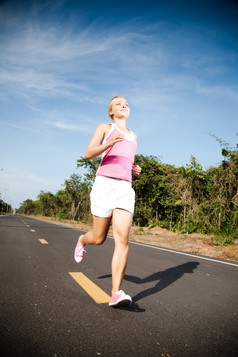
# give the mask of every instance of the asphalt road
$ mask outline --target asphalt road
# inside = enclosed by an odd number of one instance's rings
[[[164,357],[203,356],[235,356],[238,352],[238,263],[214,260],[134,243],[130,243],[130,253],[128,265],[122,289],[133,297],[133,304],[128,308],[110,308],[107,303],[98,304],[71,276],[70,272],[81,272],[106,293],[110,295],[111,285],[110,267],[114,244],[113,238],[108,238],[103,246],[87,246],[87,252],[83,261],[78,264],[74,262],[73,253],[80,231],[75,229],[22,216],[0,216],[0,223],[0,304],[0,356],[50,356],[54,357],[67,356],[160,356]]]

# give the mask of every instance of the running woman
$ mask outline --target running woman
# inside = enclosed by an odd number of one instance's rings
[[[93,216],[93,229],[85,234],[80,236],[76,245],[74,255],[75,262],[81,262],[84,256],[86,245],[101,245],[106,239],[111,221],[112,219],[113,234],[115,245],[111,266],[112,272],[112,284],[111,297],[109,302],[109,306],[127,306],[131,304],[132,298],[121,290],[121,286],[127,265],[129,250],[129,234],[133,218],[135,198],[135,193],[131,185],[132,179],[132,173],[138,176],[142,169],[137,165],[134,165],[134,158],[137,146],[137,137],[131,130],[127,128],[126,123],[130,113],[130,109],[127,100],[123,97],[118,95],[112,98],[108,107],[108,113],[114,123],[102,123],[98,125],[90,141],[85,154],[85,158],[89,160],[98,156],[102,155],[101,163],[97,172],[95,181],[90,194],[91,208],[91,212]]]

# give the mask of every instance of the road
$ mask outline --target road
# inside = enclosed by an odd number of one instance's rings
[[[70,273],[75,273],[102,290],[106,296],[110,294],[111,284],[110,266],[114,243],[110,236],[102,246],[87,246],[85,259],[79,264],[74,262],[73,253],[80,231],[66,226],[54,224],[22,216],[0,216],[0,280],[1,284],[0,303],[0,348],[1,356],[50,356],[54,357],[69,356],[154,356],[168,357],[199,356],[220,357],[237,355],[238,349],[238,267],[237,263],[209,259],[131,242],[128,266],[122,289],[133,297],[133,304],[128,308],[110,308],[107,303],[94,301],[97,290],[91,289],[91,295],[86,291],[86,287],[76,281]]]

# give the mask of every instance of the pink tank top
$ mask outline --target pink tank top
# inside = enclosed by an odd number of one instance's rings
[[[119,132],[123,133],[125,135],[125,139],[121,141],[116,143],[111,147],[106,150],[102,155],[102,160],[96,175],[103,176],[113,178],[120,179],[131,182],[132,180],[132,168],[134,161],[134,157],[136,152],[137,144],[136,137],[133,132],[126,134],[121,131],[115,124],[111,124],[112,128],[102,142],[104,143],[108,141],[114,133]]]

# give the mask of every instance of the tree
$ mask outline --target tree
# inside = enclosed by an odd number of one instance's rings
[[[70,211],[69,213],[70,207],[70,196],[66,189],[58,190],[54,197],[55,212],[56,218],[61,219],[66,219],[70,218]]]
[[[135,217],[136,222],[142,225],[148,225],[160,224],[167,227],[172,225],[171,217],[173,216],[172,209],[173,202],[170,198],[171,196],[171,192],[174,192],[174,185],[173,187],[175,169],[174,166],[162,164],[156,156],[150,156],[136,155],[134,162],[142,167],[142,171],[140,175],[134,178],[133,182],[133,186],[136,192]]]
[[[37,196],[39,205],[39,213],[43,215],[44,216],[54,216],[54,195],[50,192],[40,191],[40,194]]]
[[[77,167],[84,167],[88,171],[84,176],[86,180],[87,181],[88,181],[90,185],[92,185],[95,179],[96,173],[98,169],[101,159],[100,157],[94,158],[90,160],[86,160],[85,158],[81,156],[80,159],[77,160]]]
[[[204,195],[204,189],[205,175],[202,169],[202,166],[198,163],[196,158],[192,154],[190,158],[190,163],[184,167],[182,166],[178,172],[179,173],[178,177],[179,181],[178,190],[180,197],[180,201],[183,208],[182,225],[184,230],[191,232],[196,230],[196,222],[195,224],[199,204],[203,201]]]
[[[35,214],[35,211],[36,205],[34,201],[30,199],[28,199],[24,201],[21,205],[18,211],[20,214],[31,215]]]
[[[211,223],[214,228],[220,232],[224,232],[229,235],[238,236],[238,149],[238,144],[236,144],[236,149],[216,136],[211,134],[220,144],[222,148],[221,152],[224,158],[220,166],[216,168],[213,167],[208,170],[210,187],[210,203],[212,208],[210,216]]]
[[[89,184],[87,181],[83,181],[81,176],[76,174],[72,174],[69,180],[65,180],[64,186],[67,193],[69,194],[71,202],[71,219],[74,220],[79,210],[80,205],[82,205],[83,201],[83,200],[87,200],[89,195]]]

